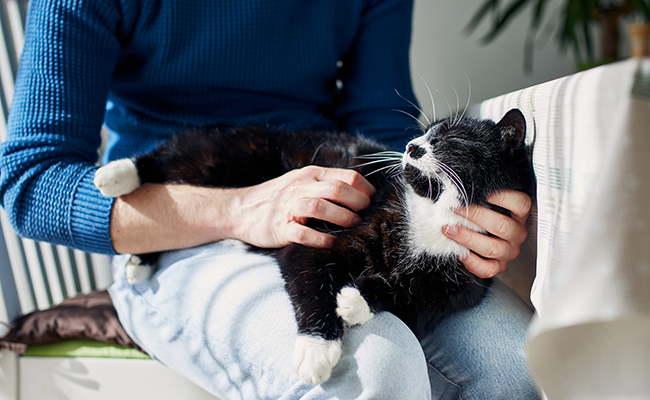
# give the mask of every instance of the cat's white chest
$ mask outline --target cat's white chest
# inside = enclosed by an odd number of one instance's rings
[[[409,222],[407,235],[411,249],[417,254],[425,253],[435,256],[458,256],[462,259],[468,256],[469,250],[465,247],[450,239],[443,234],[442,228],[446,225],[461,225],[479,232],[485,232],[481,228],[452,210],[461,206],[458,191],[454,185],[448,185],[444,182],[445,190],[440,194],[439,198],[435,203],[418,195],[409,187],[406,194],[406,198]]]

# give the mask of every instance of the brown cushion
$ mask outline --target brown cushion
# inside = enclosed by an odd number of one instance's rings
[[[22,354],[26,351],[27,345],[59,341],[65,339],[92,339],[142,350],[127,334],[118,319],[117,314],[107,291],[95,291],[87,294],[80,294],[46,310],[36,311],[18,318],[10,327],[9,333],[0,339],[0,349],[6,349]]]

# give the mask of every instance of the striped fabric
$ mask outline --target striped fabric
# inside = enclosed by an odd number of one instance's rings
[[[529,228],[531,234],[523,249],[524,253],[509,273],[513,282],[532,275],[536,259],[536,275],[530,296],[539,316],[531,330],[530,357],[534,372],[550,398],[576,398],[571,395],[579,392],[583,398],[631,398],[624,394],[650,393],[650,340],[650,178],[650,59],[631,59],[580,73],[485,101],[480,108],[481,117],[498,118],[510,108],[519,107],[526,115],[537,183],[537,202]]]

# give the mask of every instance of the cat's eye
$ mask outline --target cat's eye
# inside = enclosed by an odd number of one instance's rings
[[[444,137],[444,140],[449,141],[458,141],[462,142],[466,141],[466,139],[460,136],[454,135],[451,135]]]

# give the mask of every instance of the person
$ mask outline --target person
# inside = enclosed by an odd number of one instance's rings
[[[374,190],[357,172],[308,167],[256,186],[236,189],[191,187],[186,185],[146,185],[118,199],[103,197],[93,185],[102,124],[110,131],[102,163],[147,152],[175,133],[192,127],[239,124],[264,124],[284,129],[322,129],[360,132],[399,148],[413,135],[411,117],[393,110],[417,116],[409,71],[412,0],[276,0],[189,0],[33,0],[29,7],[24,44],[8,126],[7,141],[0,147],[2,175],[0,198],[14,228],[22,236],[113,256],[115,282],[109,291],[125,329],[149,354],[222,399],[247,398],[404,398],[535,398],[537,393],[526,369],[523,347],[530,311],[510,290],[495,282],[480,306],[446,319],[420,342],[395,316],[381,312],[365,325],[352,328],[344,335],[343,354],[330,379],[316,387],[300,382],[290,363],[296,325],[276,263],[267,257],[248,252],[242,242],[264,247],[278,247],[293,243],[325,248],[332,239],[303,225],[307,218],[317,218],[344,226],[356,224],[356,212],[368,206]],[[464,262],[468,270],[480,277],[494,276],[515,258],[526,235],[525,222],[531,199],[520,192],[495,193],[489,201],[513,211],[510,217],[472,206],[468,218],[494,234],[494,238],[456,227],[446,227],[445,234],[474,251]],[[155,276],[134,286],[125,282],[124,269],[129,253],[164,252]]]

